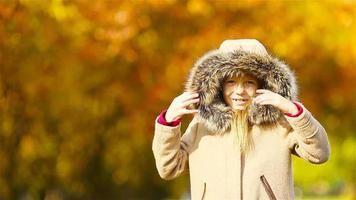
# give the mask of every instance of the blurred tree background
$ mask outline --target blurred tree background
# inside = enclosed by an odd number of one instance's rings
[[[234,38],[255,38],[261,41],[272,54],[286,61],[298,76],[300,99],[327,129],[332,147],[331,159],[323,165],[312,165],[298,158],[293,159],[297,198],[305,199],[311,197],[322,199],[355,199],[355,156],[356,138],[354,132],[355,128],[356,30],[356,4],[354,0],[332,1],[302,1],[222,0],[218,1],[200,0],[110,0],[106,1],[70,0],[0,0],[0,199],[151,199],[180,198],[189,191],[189,176],[183,176],[173,181],[164,181],[160,179],[155,167],[151,146],[155,118],[161,110],[165,109],[176,95],[182,92],[188,71],[195,60],[205,52],[218,47],[223,40]],[[183,125],[187,125],[189,119],[185,119]]]

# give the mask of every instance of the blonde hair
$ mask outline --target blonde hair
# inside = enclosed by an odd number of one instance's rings
[[[250,125],[248,121],[248,116],[249,108],[252,102],[248,102],[250,103],[242,110],[233,110],[233,115],[231,123],[230,135],[232,136],[234,145],[235,147],[239,147],[241,152],[247,153],[253,149],[254,147],[252,136],[250,133]],[[262,83],[254,76],[242,71],[239,71],[229,77],[230,78],[235,76],[238,77],[242,77],[247,75],[253,77],[257,82],[258,86],[262,85]]]
[[[253,142],[252,137],[250,133],[250,128],[251,128],[248,122],[248,108],[247,108],[243,110],[234,111],[233,117],[231,123],[230,135],[232,136],[234,145],[235,147],[239,147],[241,152],[247,153],[253,149]]]

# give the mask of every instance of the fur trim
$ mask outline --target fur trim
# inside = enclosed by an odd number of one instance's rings
[[[218,50],[212,50],[204,55],[196,61],[189,74],[185,87],[186,91],[195,91],[199,93],[200,97],[200,103],[194,106],[199,109],[199,113],[201,120],[210,131],[221,133],[226,131],[230,128],[230,124],[233,114],[231,108],[227,105],[223,99],[222,86],[224,79],[241,71],[255,76],[262,84],[261,88],[270,90],[292,101],[297,101],[297,90],[296,79],[293,73],[286,64],[275,58],[269,55],[261,55],[238,50],[226,53]],[[270,105],[260,105],[252,104],[249,109],[249,123],[258,125],[267,124],[272,124],[278,121],[283,115],[279,110]]]

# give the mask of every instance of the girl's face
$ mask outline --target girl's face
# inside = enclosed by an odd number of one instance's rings
[[[258,87],[257,80],[254,78],[248,75],[244,75],[240,76],[236,76],[226,79],[226,80],[223,85],[223,94],[225,102],[234,110],[245,110],[247,106],[251,103],[254,96]]]

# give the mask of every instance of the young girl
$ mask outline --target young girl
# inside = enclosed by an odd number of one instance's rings
[[[199,59],[191,69],[187,83],[185,92],[174,99],[167,111],[163,111],[156,120],[155,133],[152,147],[159,175],[164,179],[169,180],[179,176],[188,167],[187,162],[189,158],[189,168],[191,188],[191,196],[193,200],[206,199],[218,200],[223,199],[266,200],[281,200],[294,199],[291,153],[312,163],[322,163],[328,160],[330,153],[329,144],[325,130],[304,106],[297,101],[297,88],[295,78],[287,65],[269,55],[263,45],[256,40],[250,39],[242,40],[228,40],[223,42],[219,49],[211,51]],[[195,115],[182,137],[180,130],[180,118],[188,114]]]

